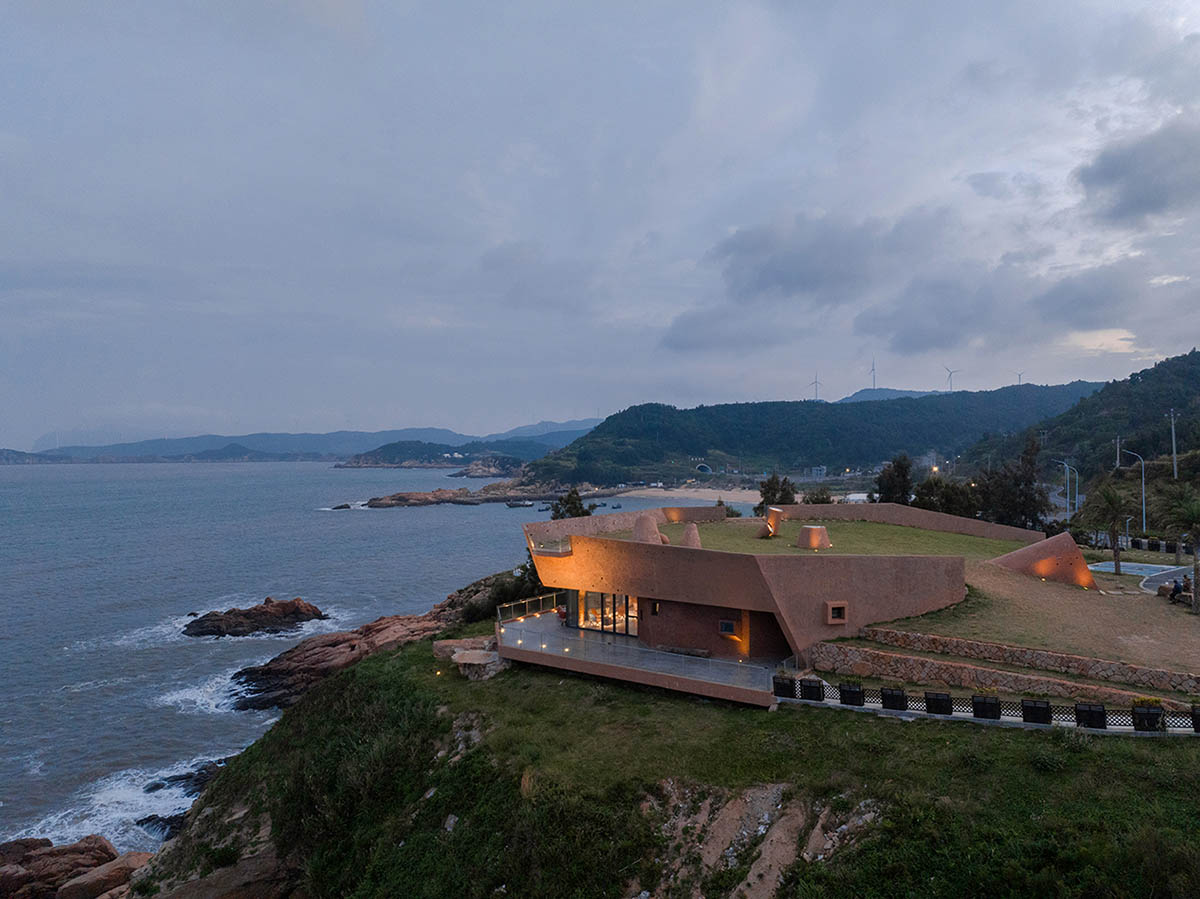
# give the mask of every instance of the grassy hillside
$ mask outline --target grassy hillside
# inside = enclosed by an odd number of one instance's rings
[[[1111,382],[1069,409],[1032,425],[1029,432],[1046,434],[1040,457],[1048,468],[1052,459],[1069,459],[1087,479],[1112,468],[1115,462],[1115,438],[1119,435],[1124,446],[1149,458],[1170,454],[1171,448],[1170,423],[1166,416],[1171,407],[1179,414],[1176,426],[1179,451],[1200,447],[1200,352],[1194,349],[1189,353],[1168,359],[1123,380]],[[1017,457],[1024,443],[1025,434],[987,438],[963,454],[965,461],[984,465],[989,455],[995,461]],[[1137,462],[1132,456],[1123,455],[1122,466]]]
[[[612,484],[633,479],[655,479],[693,475],[700,460],[717,470],[728,467],[753,472],[771,469],[790,471],[814,465],[854,467],[877,464],[900,452],[919,454],[933,449],[945,454],[958,453],[988,433],[1015,431],[1066,409],[1095,390],[1096,384],[1081,381],[1057,386],[1020,385],[992,391],[944,393],[923,397],[836,404],[811,401],[748,403],[698,407],[684,410],[661,404],[637,405],[607,418],[589,434],[530,466],[531,479],[543,482]]]
[[[367,467],[411,463],[456,465],[487,457],[502,457],[522,462],[542,457],[553,448],[540,438],[534,437],[489,442],[475,441],[460,445],[437,444],[418,441],[397,441],[354,456],[345,463],[346,467]],[[457,452],[460,458],[453,458]]]
[[[879,816],[831,859],[788,865],[778,896],[1186,896],[1200,893],[1200,852],[1194,836],[1200,824],[1200,740],[1093,737],[1068,731],[1032,732],[926,720],[908,722],[828,709],[790,707],[772,713],[531,668],[517,668],[485,683],[468,682],[434,660],[428,642],[368,659],[319,687],[225,769],[193,810],[190,828],[154,862],[153,879],[138,887],[144,895],[190,874],[228,868],[269,843],[315,897],[618,897],[644,889],[660,897],[726,896],[746,877],[762,844],[751,829],[740,851],[694,874],[683,874],[705,832],[665,827],[671,798],[689,783],[697,796],[712,799],[757,784],[782,784],[784,801],[807,815],[802,840],[823,808],[835,816],[869,802]]]

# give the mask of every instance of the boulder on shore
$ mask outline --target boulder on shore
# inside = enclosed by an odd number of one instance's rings
[[[113,860],[90,870],[64,883],[57,891],[56,899],[94,899],[129,882],[134,872],[148,863],[153,854],[148,852],[126,852]]]
[[[261,631],[271,632],[291,629],[306,621],[329,618],[320,609],[298,597],[285,601],[276,601],[268,596],[263,603],[246,609],[232,608],[224,612],[212,611],[187,623],[183,630],[184,635],[196,637],[207,636],[243,636]]]
[[[110,842],[103,837],[93,834],[71,844],[52,846],[48,840],[19,840],[0,844],[0,859],[5,863],[0,869],[0,896],[16,899],[36,899],[55,896],[63,885],[117,858],[118,854]],[[97,896],[104,889],[90,895]]]

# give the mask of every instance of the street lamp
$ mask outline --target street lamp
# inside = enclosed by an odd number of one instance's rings
[[[1071,470],[1076,472],[1076,500],[1078,497],[1078,484],[1079,478],[1078,471],[1071,466],[1064,460],[1051,460],[1056,464],[1063,464],[1065,480],[1064,498],[1066,510],[1066,520],[1069,524],[1072,512],[1070,485],[1071,479],[1070,474]]]
[[[1124,548],[1129,548],[1130,544],[1129,529],[1129,522],[1135,516],[1128,516],[1125,520],[1125,531],[1126,547]]]
[[[1141,464],[1142,511],[1142,532],[1144,535],[1147,531],[1146,515],[1145,492],[1145,475],[1144,458],[1139,454],[1122,448],[1122,451],[1138,458]]]

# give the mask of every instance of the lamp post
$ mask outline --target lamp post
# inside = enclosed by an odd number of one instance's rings
[[[1178,476],[1176,442],[1176,432],[1175,428],[1176,420],[1176,412],[1172,407],[1169,411],[1169,416],[1171,424],[1172,451],[1173,469],[1173,479],[1177,480]]]
[[[1070,472],[1071,468],[1066,461],[1060,460],[1051,460],[1058,464],[1062,464],[1064,468],[1065,483],[1064,496],[1066,511],[1066,521],[1069,523],[1071,516],[1072,510],[1070,494]],[[1077,483],[1077,490],[1078,488],[1078,480]]]
[[[1145,493],[1145,475],[1144,458],[1137,453],[1124,449],[1121,451],[1138,458],[1141,464],[1142,512],[1142,532],[1144,535],[1147,531]]]
[[[1067,464],[1067,466],[1075,475],[1075,499],[1074,510],[1077,514],[1079,510],[1079,496],[1080,474],[1077,468]]]
[[[1126,548],[1129,548],[1130,544],[1129,531],[1129,522],[1135,516],[1128,516],[1125,520],[1125,530]]]

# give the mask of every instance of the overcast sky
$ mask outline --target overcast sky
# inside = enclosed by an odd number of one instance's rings
[[[545,418],[592,417],[648,400],[680,404],[811,397],[817,371],[824,399],[870,386],[873,357],[881,386],[936,390],[954,367],[956,389],[987,389],[1013,382],[1119,378],[1200,341],[1200,6],[1181,3],[782,3],[264,2],[0,2],[0,446],[25,448],[53,429],[102,428],[124,436],[440,425],[479,434]]]

